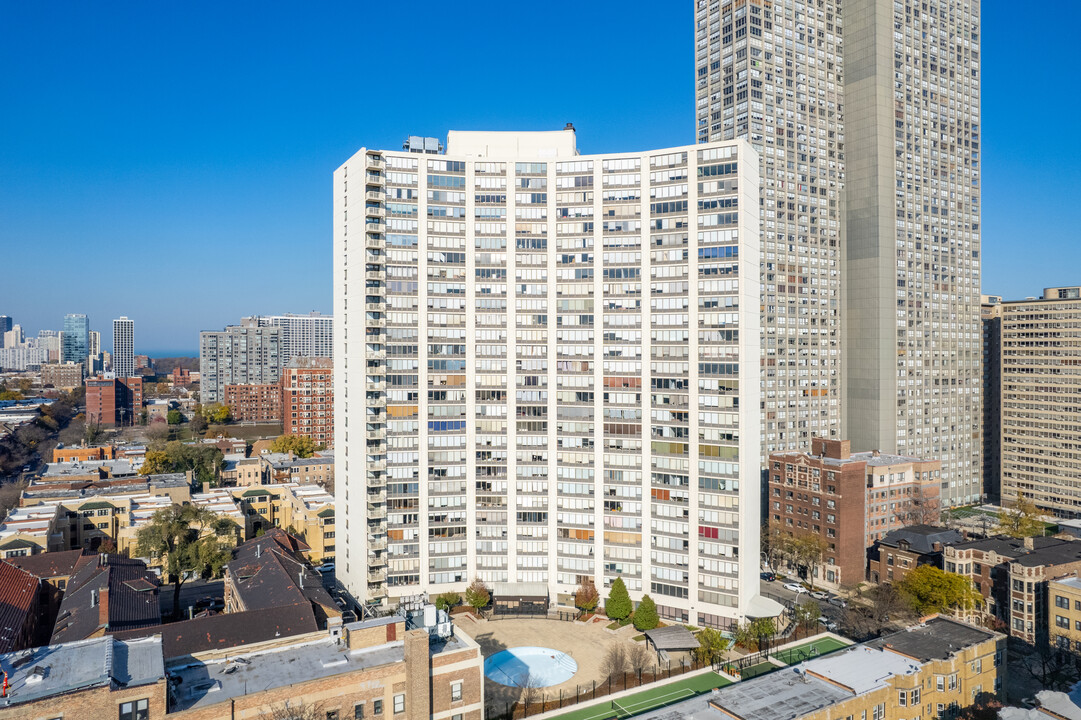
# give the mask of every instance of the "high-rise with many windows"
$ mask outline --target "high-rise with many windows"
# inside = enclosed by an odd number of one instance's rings
[[[112,365],[114,374],[118,377],[125,378],[135,376],[134,349],[134,322],[125,316],[113,320],[113,342]]]
[[[579,584],[591,580],[600,590],[621,576],[636,600],[648,592],[668,619],[727,628],[757,605],[759,528],[759,277],[758,158],[747,142],[729,141],[639,153],[578,156],[573,128],[551,133],[450,133],[445,154],[425,152],[439,143],[410,142],[402,152],[362,149],[334,173],[335,291],[335,418],[339,463],[339,528],[346,538],[337,560],[339,577],[359,600],[388,602],[423,591],[461,590],[475,577],[510,588],[544,586],[550,598],[567,602]]]
[[[73,362],[86,365],[89,349],[89,324],[87,316],[82,314],[69,314],[64,317],[63,329],[61,339],[61,362]]]
[[[979,499],[981,489],[979,151],[979,0],[734,0],[695,0],[697,140],[747,138],[760,154],[762,164],[763,450],[806,448],[810,435],[849,438],[856,447],[942,460],[942,499],[947,505]]]
[[[746,138],[758,151],[761,163],[762,281],[761,316],[762,346],[762,459],[770,452],[808,450],[812,437],[841,438],[842,390],[841,359],[841,226],[845,164],[841,18],[838,0],[776,0],[695,0],[697,140],[701,142]]]
[[[849,438],[858,447],[942,460],[942,500],[949,505],[979,501],[983,490],[980,253],[980,61],[979,0],[844,0],[845,123],[847,171],[845,231],[845,334],[846,420]]]
[[[333,317],[313,312],[306,315],[296,314],[289,314],[274,316],[259,316],[258,321],[260,326],[281,327],[282,359],[283,365],[296,357],[316,357],[331,358],[333,350]]]
[[[281,357],[281,329],[277,327],[260,327],[255,318],[244,318],[239,326],[227,326],[224,331],[205,331],[200,333],[200,348],[201,400],[204,405],[225,402],[225,389],[227,385],[268,384],[277,384],[280,380],[283,365]]]

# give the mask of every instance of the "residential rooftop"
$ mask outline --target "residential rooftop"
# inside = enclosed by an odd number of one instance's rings
[[[1052,581],[1060,585],[1064,585],[1072,589],[1081,590],[1081,578],[1075,577],[1068,577]]]
[[[879,544],[893,547],[897,547],[902,542],[906,542],[911,550],[921,554],[927,554],[935,552],[934,544],[948,545],[962,542],[964,538],[960,532],[947,528],[922,524],[900,528],[889,532],[878,540]]]
[[[8,674],[9,687],[6,698],[0,699],[0,707],[32,702],[55,695],[97,687],[107,687],[114,683],[120,687],[133,687],[155,683],[165,678],[160,637],[123,641],[108,636],[42,647],[0,655],[0,668]]]

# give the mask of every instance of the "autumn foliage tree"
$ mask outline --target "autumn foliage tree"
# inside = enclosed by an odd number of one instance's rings
[[[596,609],[599,602],[599,594],[595,586],[592,581],[586,581],[579,585],[575,595],[575,606],[585,612],[591,612]]]
[[[274,440],[271,446],[271,452],[284,453],[292,452],[294,456],[301,458],[309,458],[313,456],[317,448],[314,442],[310,436],[302,435],[281,435]]]
[[[465,592],[465,602],[476,612],[487,606],[490,601],[491,597],[489,590],[483,581],[477,578],[469,585]]]
[[[998,515],[998,533],[1017,538],[1031,537],[1043,534],[1044,526],[1040,518],[1039,512],[1032,500],[1024,497],[1022,493],[1018,491],[1016,501],[1012,508],[1004,508]]]
[[[909,598],[915,611],[920,615],[958,610],[965,611],[974,609],[983,599],[969,578],[955,573],[947,573],[932,565],[920,565],[905,575],[898,585],[900,590]]]

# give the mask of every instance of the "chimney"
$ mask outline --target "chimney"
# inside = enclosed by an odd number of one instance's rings
[[[103,627],[108,628],[109,616],[109,591],[107,587],[99,590],[98,613],[98,620],[99,627]]]
[[[880,457],[880,451],[876,449],[877,450],[872,450],[872,457],[876,457],[874,458]]]
[[[1024,546],[1026,549],[1031,551],[1034,550],[1034,537],[1026,537],[1023,541]]]
[[[256,550],[256,559],[259,559],[261,556],[261,544],[257,543]]]
[[[305,587],[304,586],[304,573],[302,569],[298,572],[298,586],[301,588]]]
[[[575,131],[575,128],[572,122],[568,122],[565,124],[564,131],[569,130],[573,132]]]

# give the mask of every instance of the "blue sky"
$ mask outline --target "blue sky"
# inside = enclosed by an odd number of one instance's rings
[[[692,0],[610,3],[585,1],[432,3],[76,2],[34,3],[0,0],[0,314],[12,315],[26,330],[58,329],[66,312],[85,312],[108,343],[112,318],[125,314],[137,321],[137,351],[196,349],[199,329],[215,329],[254,313],[331,311],[331,172],[360,146],[398,148],[407,134],[444,136],[448,129],[558,129],[573,120],[582,152],[621,151],[692,143],[694,134]],[[1081,22],[1081,3],[1060,3],[1050,24],[1003,2],[983,2],[983,188],[984,290],[1012,298],[1037,295],[1046,286],[1081,283],[1081,252],[1073,203],[1081,181],[1081,145],[1072,32]]]

